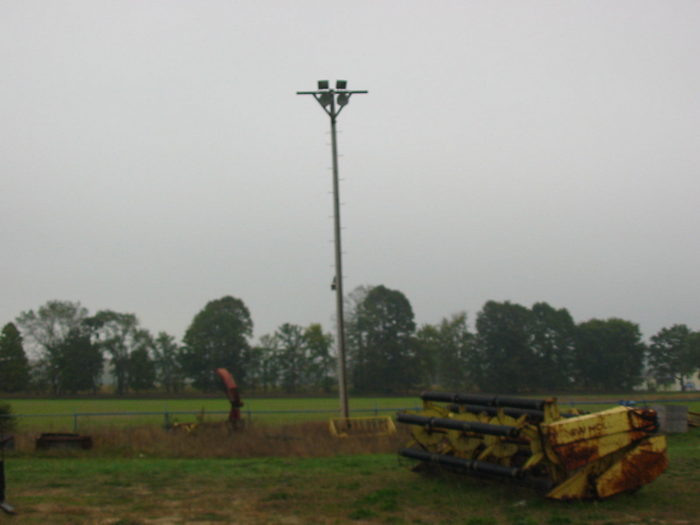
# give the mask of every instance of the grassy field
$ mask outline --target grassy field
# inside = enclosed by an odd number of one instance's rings
[[[88,430],[96,445],[89,451],[36,451],[33,445],[37,430],[71,430],[73,413],[102,412],[227,411],[226,401],[214,399],[145,400],[123,399],[68,400],[10,400],[15,414],[69,414],[65,416],[23,419],[16,435],[16,450],[7,453],[7,500],[21,512],[12,518],[0,514],[0,524],[99,524],[126,525],[199,523],[280,524],[333,523],[384,524],[543,525],[700,524],[697,496],[700,485],[700,428],[684,435],[669,436],[670,469],[657,480],[634,494],[621,495],[603,502],[564,503],[545,500],[529,488],[446,474],[435,476],[418,475],[410,470],[411,463],[395,454],[409,440],[404,427],[397,435],[374,438],[337,439],[330,436],[325,420],[337,411],[337,399],[248,399],[245,406],[253,411],[253,419],[243,431],[230,434],[224,424],[205,425],[193,434],[165,431],[161,416],[80,418],[81,432]],[[351,408],[391,415],[394,410],[419,405],[419,397],[403,398],[353,398]],[[582,398],[590,408],[599,410],[611,403],[612,395]],[[678,395],[674,400],[700,412],[700,401],[685,401]],[[212,414],[209,419],[221,423],[225,418],[224,414]]]
[[[700,524],[697,496],[700,485],[700,432],[696,429],[693,433],[670,437],[670,469],[657,480],[634,494],[621,495],[602,502],[566,503],[546,500],[528,488],[446,474],[434,476],[418,475],[409,469],[410,463],[391,453],[334,455],[322,446],[325,457],[273,457],[242,459],[188,459],[160,458],[141,453],[132,458],[106,457],[95,451],[31,455],[15,453],[7,459],[7,500],[19,510],[17,517],[0,517],[0,523],[27,524],[102,524],[125,525],[198,523],[276,524],[339,523],[378,524],[544,525]],[[228,439],[245,440],[244,433]]]
[[[148,424],[163,425],[166,412],[170,421],[190,422],[203,415],[206,421],[219,421],[225,419],[230,405],[225,399],[109,399],[16,399],[8,400],[15,415],[30,416],[18,418],[21,431],[72,431],[75,424],[75,414],[79,414],[77,421],[79,431],[84,432],[106,426],[138,426]],[[339,402],[337,398],[274,398],[270,399],[246,399],[241,415],[259,422],[274,422],[278,423],[321,420],[336,416],[338,412]],[[397,410],[419,406],[420,400],[416,397],[377,397],[373,398],[352,398],[350,408],[357,415],[391,414]],[[110,414],[103,416],[88,416],[95,413]],[[151,415],[137,415],[137,413],[154,413]],[[37,417],[49,414],[51,417]],[[180,412],[192,412],[187,415]]]
[[[30,416],[19,418],[20,431],[73,431],[77,422],[77,431],[88,432],[107,426],[137,426],[149,424],[164,425],[166,418],[165,413],[169,414],[168,421],[192,422],[202,415],[206,421],[218,421],[225,419],[229,404],[223,399],[199,399],[195,398],[173,399],[135,399],[100,398],[96,399],[8,399],[14,414]],[[338,398],[292,398],[246,399],[242,412],[244,417],[260,422],[277,423],[323,420],[336,415],[339,407]],[[559,398],[563,410],[573,407],[589,410],[601,410],[622,399],[635,399],[639,401],[653,403],[655,399],[674,399],[678,402],[689,406],[690,410],[700,412],[700,401],[688,401],[680,393],[669,394],[613,396],[609,395],[566,397]],[[351,412],[358,416],[380,414],[390,415],[398,409],[418,407],[421,401],[418,396],[406,397],[352,397],[350,401]],[[94,413],[109,414],[105,416],[87,416]],[[150,415],[136,415],[136,413],[153,413]],[[694,399],[699,398],[700,394],[694,393]],[[51,417],[38,417],[47,414]]]

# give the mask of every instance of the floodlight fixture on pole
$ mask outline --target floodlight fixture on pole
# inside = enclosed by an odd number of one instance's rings
[[[336,120],[341,111],[346,107],[352,95],[369,93],[365,90],[347,90],[347,80],[336,80],[335,89],[331,88],[328,80],[318,80],[318,91],[298,91],[297,95],[312,95],[330,118],[331,124],[333,183],[334,220],[335,273],[332,288],[336,294],[336,332],[338,363],[338,378],[341,416],[345,418],[349,417],[349,407],[347,391],[345,333],[343,302],[342,250],[341,237],[338,162],[336,128]]]

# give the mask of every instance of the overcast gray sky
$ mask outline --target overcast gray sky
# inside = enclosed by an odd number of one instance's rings
[[[229,294],[241,298],[251,310],[257,337],[283,324],[319,322],[333,330],[331,157],[328,118],[311,98],[295,96],[297,90],[315,89],[316,79],[348,79],[350,88],[370,91],[354,98],[339,118],[346,287],[381,284],[403,291],[412,303],[419,325],[465,309],[472,320],[487,299],[509,300],[529,306],[538,300],[569,309],[576,321],[617,316],[639,323],[646,337],[675,322],[700,330],[700,127],[700,1],[377,1],[199,1],[5,0],[0,3],[0,323],[52,299],[79,301],[93,312],[105,308],[137,314],[146,328],[179,336],[206,302]]]

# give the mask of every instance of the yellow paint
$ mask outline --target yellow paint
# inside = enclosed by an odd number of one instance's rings
[[[392,434],[396,432],[396,427],[391,417],[387,416],[379,416],[377,417],[362,417],[340,418],[334,418],[330,420],[329,427],[331,434],[336,437],[365,436],[382,436]]]
[[[589,482],[588,481],[589,469],[583,468],[563,482],[555,487],[546,495],[548,498],[564,500],[577,499],[583,498],[586,494]]]

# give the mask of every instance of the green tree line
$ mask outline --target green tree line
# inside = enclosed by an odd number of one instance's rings
[[[556,308],[542,301],[529,307],[509,302],[488,301],[477,314],[472,332],[465,313],[457,313],[434,324],[416,325],[411,303],[402,292],[382,286],[359,287],[347,297],[347,367],[351,390],[357,394],[410,393],[425,388],[505,393],[626,391],[643,384],[664,387],[676,382],[684,391],[690,378],[700,369],[700,334],[680,323],[660,330],[646,343],[636,323],[621,319],[593,319],[577,324],[565,308]],[[331,393],[336,387],[336,362],[333,337],[317,323],[305,327],[287,323],[253,343],[253,317],[242,300],[229,295],[209,302],[195,315],[181,342],[165,331],[153,336],[139,321],[135,314],[103,310],[91,315],[79,302],[50,301],[36,309],[23,312],[0,333],[0,392],[38,391],[58,395],[99,392],[105,372],[111,373],[116,394],[155,390],[176,393],[188,388],[211,392],[220,388],[213,369],[227,367],[246,391],[289,393]]]

